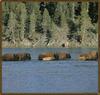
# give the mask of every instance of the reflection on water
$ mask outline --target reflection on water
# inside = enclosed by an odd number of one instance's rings
[[[80,61],[77,59],[79,55],[79,54],[93,50],[97,50],[95,49],[69,49],[61,48],[57,49],[49,48],[48,49],[44,48],[38,49],[40,48],[34,49],[21,49],[18,48],[14,49],[3,49],[3,53],[12,52],[27,52],[31,53],[32,56],[32,60],[30,61],[24,61],[16,62],[18,61],[13,62],[7,61],[9,62],[3,62],[2,69],[3,88],[3,92],[18,92],[33,93],[40,92],[40,93],[44,92],[51,93],[62,92],[67,93],[74,92],[92,92],[90,93],[98,92],[98,66],[97,61]],[[41,61],[37,60],[38,55],[43,52],[47,52],[45,51],[51,51],[55,52],[60,51],[65,51],[71,54],[72,58],[70,60],[66,61]]]

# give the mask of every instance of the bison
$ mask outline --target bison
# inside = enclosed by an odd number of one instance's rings
[[[98,58],[98,53],[96,51],[92,51],[90,52],[85,54],[81,54],[79,57],[80,60],[85,60],[83,61],[90,60],[97,60]]]
[[[71,58],[70,54],[63,52],[58,52],[60,53],[56,53],[55,56],[55,60],[65,60]]]
[[[53,53],[51,52],[46,52],[48,53],[40,54],[38,58],[40,60],[54,60],[55,58]]]

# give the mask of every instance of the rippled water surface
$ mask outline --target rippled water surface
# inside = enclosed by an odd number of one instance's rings
[[[83,49],[79,48],[75,49],[55,48],[46,48],[26,49],[14,48],[16,49],[5,48],[7,49],[3,49],[3,55],[4,53],[21,52],[27,52],[31,53],[32,57],[32,60],[30,61],[13,61],[3,62],[2,65],[2,76],[3,82],[2,80],[3,89],[2,87],[3,92],[8,93],[18,93],[16,92],[22,93],[20,92],[29,93],[57,93],[55,92],[63,93],[67,93],[74,92],[72,93],[79,92],[89,92],[93,93],[98,92],[98,62],[96,61],[79,61],[78,58],[79,54],[87,52],[93,50],[97,50],[95,49]],[[60,51],[65,51],[71,54],[72,58],[70,60],[62,61],[41,61],[37,60],[37,58],[40,53],[47,52],[47,51],[51,51],[55,52]]]

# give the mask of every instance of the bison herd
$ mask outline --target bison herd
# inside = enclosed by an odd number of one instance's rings
[[[51,52],[47,52],[42,54],[41,53],[38,57],[38,60],[45,60],[49,61],[52,60],[50,61],[55,60],[67,60],[71,58],[71,55],[69,53],[63,52],[59,52],[55,53]],[[2,60],[5,61],[22,61],[31,60],[32,58],[31,59],[31,54],[29,53],[13,53],[15,54],[11,53],[6,53],[8,54],[4,54],[2,57]],[[79,60],[87,61],[88,60],[97,60],[98,58],[98,53],[96,51],[92,51],[84,54],[80,54],[78,58],[79,58]]]
[[[39,56],[39,60],[65,60],[71,58],[70,54],[63,52],[58,53],[54,53],[48,52],[49,53],[40,54]]]
[[[28,53],[18,53],[14,54],[8,53],[6,55],[5,53],[2,57],[2,60],[5,61],[20,61],[31,60],[31,55]]]

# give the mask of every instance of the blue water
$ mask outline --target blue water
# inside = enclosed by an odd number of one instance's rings
[[[98,50],[96,49],[92,49],[86,48],[84,49],[80,48],[74,49],[56,48],[45,48],[27,49],[14,48],[16,49],[5,48],[7,49],[3,49],[3,54],[6,53],[24,52],[28,52],[31,53],[32,57],[32,60],[30,61],[13,61],[3,62],[2,65],[2,79],[3,79],[2,83],[3,87],[2,86],[3,93],[86,93],[84,92],[97,93],[98,91],[98,62],[96,61],[79,61],[78,58],[79,54],[87,52],[93,50]],[[47,51],[51,51],[55,52],[60,51],[65,51],[71,54],[72,58],[70,60],[64,61],[41,61],[37,60],[37,58],[40,53],[47,52]]]

